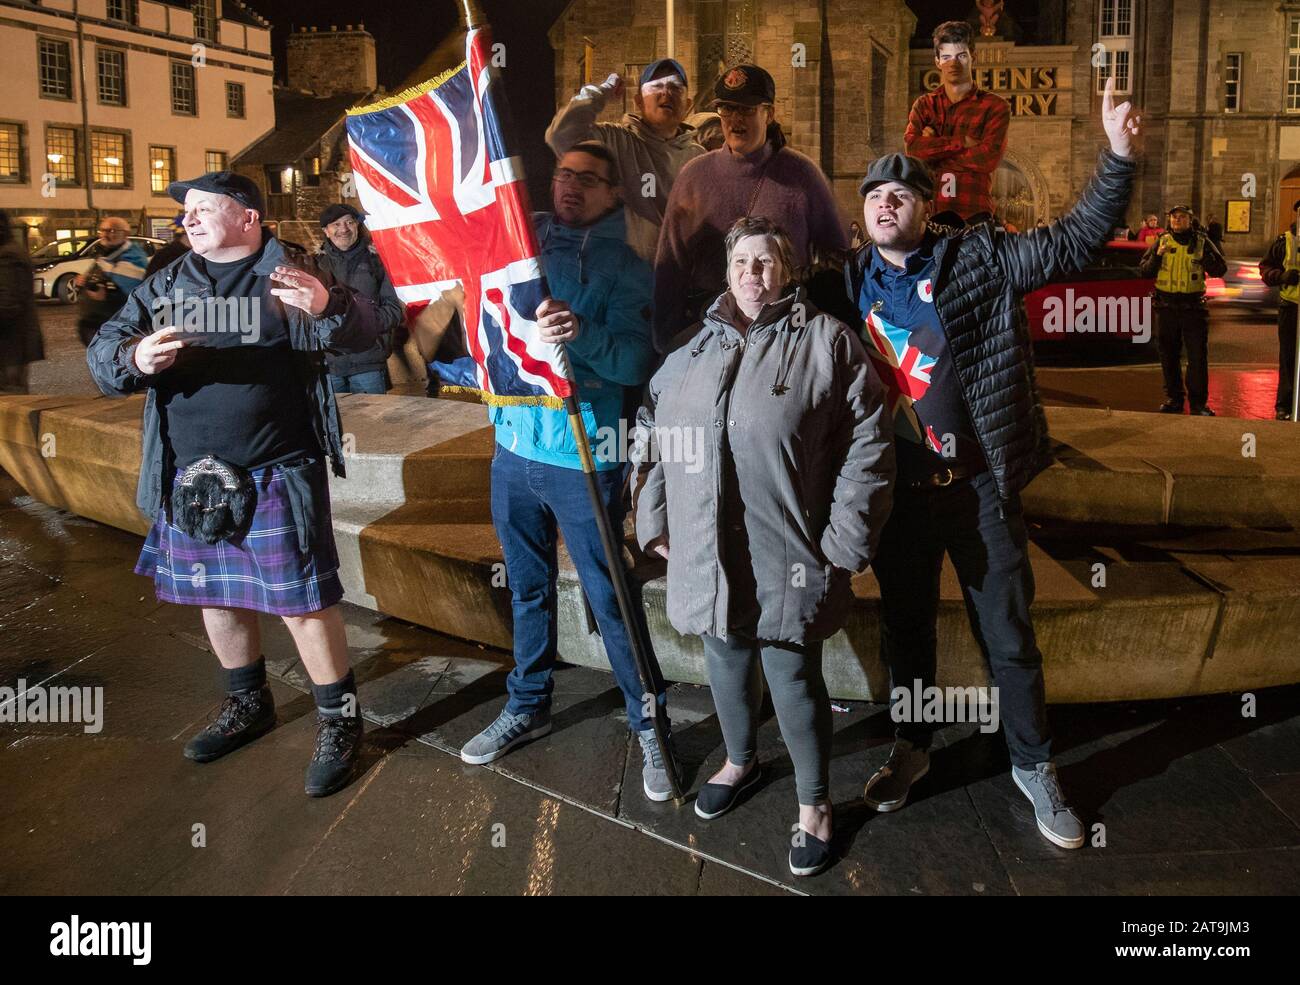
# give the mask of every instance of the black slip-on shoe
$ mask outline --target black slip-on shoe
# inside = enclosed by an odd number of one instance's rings
[[[745,793],[753,788],[761,776],[761,765],[757,763],[739,783],[733,786],[706,782],[700,789],[695,799],[695,812],[700,819],[711,820],[724,814],[738,804]]]
[[[830,843],[822,840],[801,829],[798,833],[801,844],[792,845],[789,856],[789,865],[791,873],[798,877],[805,877],[819,874],[831,864],[834,858]]]

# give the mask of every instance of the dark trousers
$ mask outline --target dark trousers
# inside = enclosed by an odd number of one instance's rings
[[[553,686],[552,673],[557,657],[557,532],[562,536],[594,615],[615,679],[623,694],[630,727],[639,732],[653,727],[646,711],[654,712],[649,699],[645,697],[617,600],[582,471],[529,460],[496,445],[491,468],[491,512],[503,551],[512,599],[514,668],[507,679],[510,714],[532,713],[549,706]],[[597,472],[600,493],[616,538],[623,531],[622,469]],[[646,646],[657,706],[665,708],[665,691],[658,665]],[[642,642],[648,640],[641,603],[633,592],[632,615]]]
[[[997,694],[1000,717],[1013,764],[1027,768],[1050,759],[1051,745],[1046,715],[1042,657],[1036,643],[1030,615],[1034,584],[1021,505],[1017,495],[999,511],[1000,501],[989,472],[944,488],[921,492],[900,485],[873,565],[881,590],[882,654],[890,670],[892,685],[912,690],[919,679],[923,688],[935,686],[936,630],[942,560],[945,552],[951,557],[962,590],[971,629],[987,663]],[[900,722],[895,733],[922,748],[929,748],[934,723]]]
[[[1294,378],[1296,364],[1297,322],[1297,313],[1300,309],[1296,305],[1283,303],[1279,305],[1278,324],[1279,362],[1279,374],[1275,410],[1291,412],[1293,400]]]
[[[1203,304],[1156,306],[1157,340],[1163,375],[1164,392],[1167,400],[1182,405],[1185,395],[1192,409],[1205,408],[1208,398],[1208,312]],[[1185,390],[1181,362],[1184,347],[1186,351],[1187,363]]]

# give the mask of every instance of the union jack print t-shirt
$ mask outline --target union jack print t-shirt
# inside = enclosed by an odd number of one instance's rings
[[[886,398],[893,411],[900,474],[905,478],[919,478],[958,463],[972,467],[982,459],[934,304],[933,279],[935,268],[932,236],[928,236],[920,248],[907,256],[905,268],[894,267],[873,248],[857,303],[865,321],[864,339],[873,366],[887,390]]]

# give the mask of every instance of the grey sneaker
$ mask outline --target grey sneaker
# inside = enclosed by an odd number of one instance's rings
[[[534,713],[514,715],[503,709],[494,722],[467,743],[461,750],[461,758],[466,763],[474,765],[486,764],[504,755],[514,747],[545,736],[552,730],[549,710],[540,710]]]
[[[910,740],[896,739],[886,764],[869,779],[864,790],[864,800],[867,806],[881,813],[896,811],[906,804],[911,786],[927,775],[930,765],[929,751],[916,748]]]
[[[643,752],[643,790],[649,801],[662,802],[671,799],[672,793],[668,769],[676,767],[672,755],[671,736],[668,736],[669,752],[667,763],[662,754],[653,729],[648,729],[637,733]]]
[[[1048,840],[1061,848],[1076,849],[1084,844],[1084,825],[1072,808],[1066,803],[1053,762],[1038,763],[1033,770],[1013,766],[1013,780],[1026,797],[1033,803],[1038,827],[1042,835]]]

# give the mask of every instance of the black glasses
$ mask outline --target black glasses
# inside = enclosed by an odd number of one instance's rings
[[[602,183],[612,185],[612,182],[591,171],[578,172],[567,168],[556,168],[553,174],[553,180],[559,184],[566,184],[575,181],[585,189],[593,189]]]

